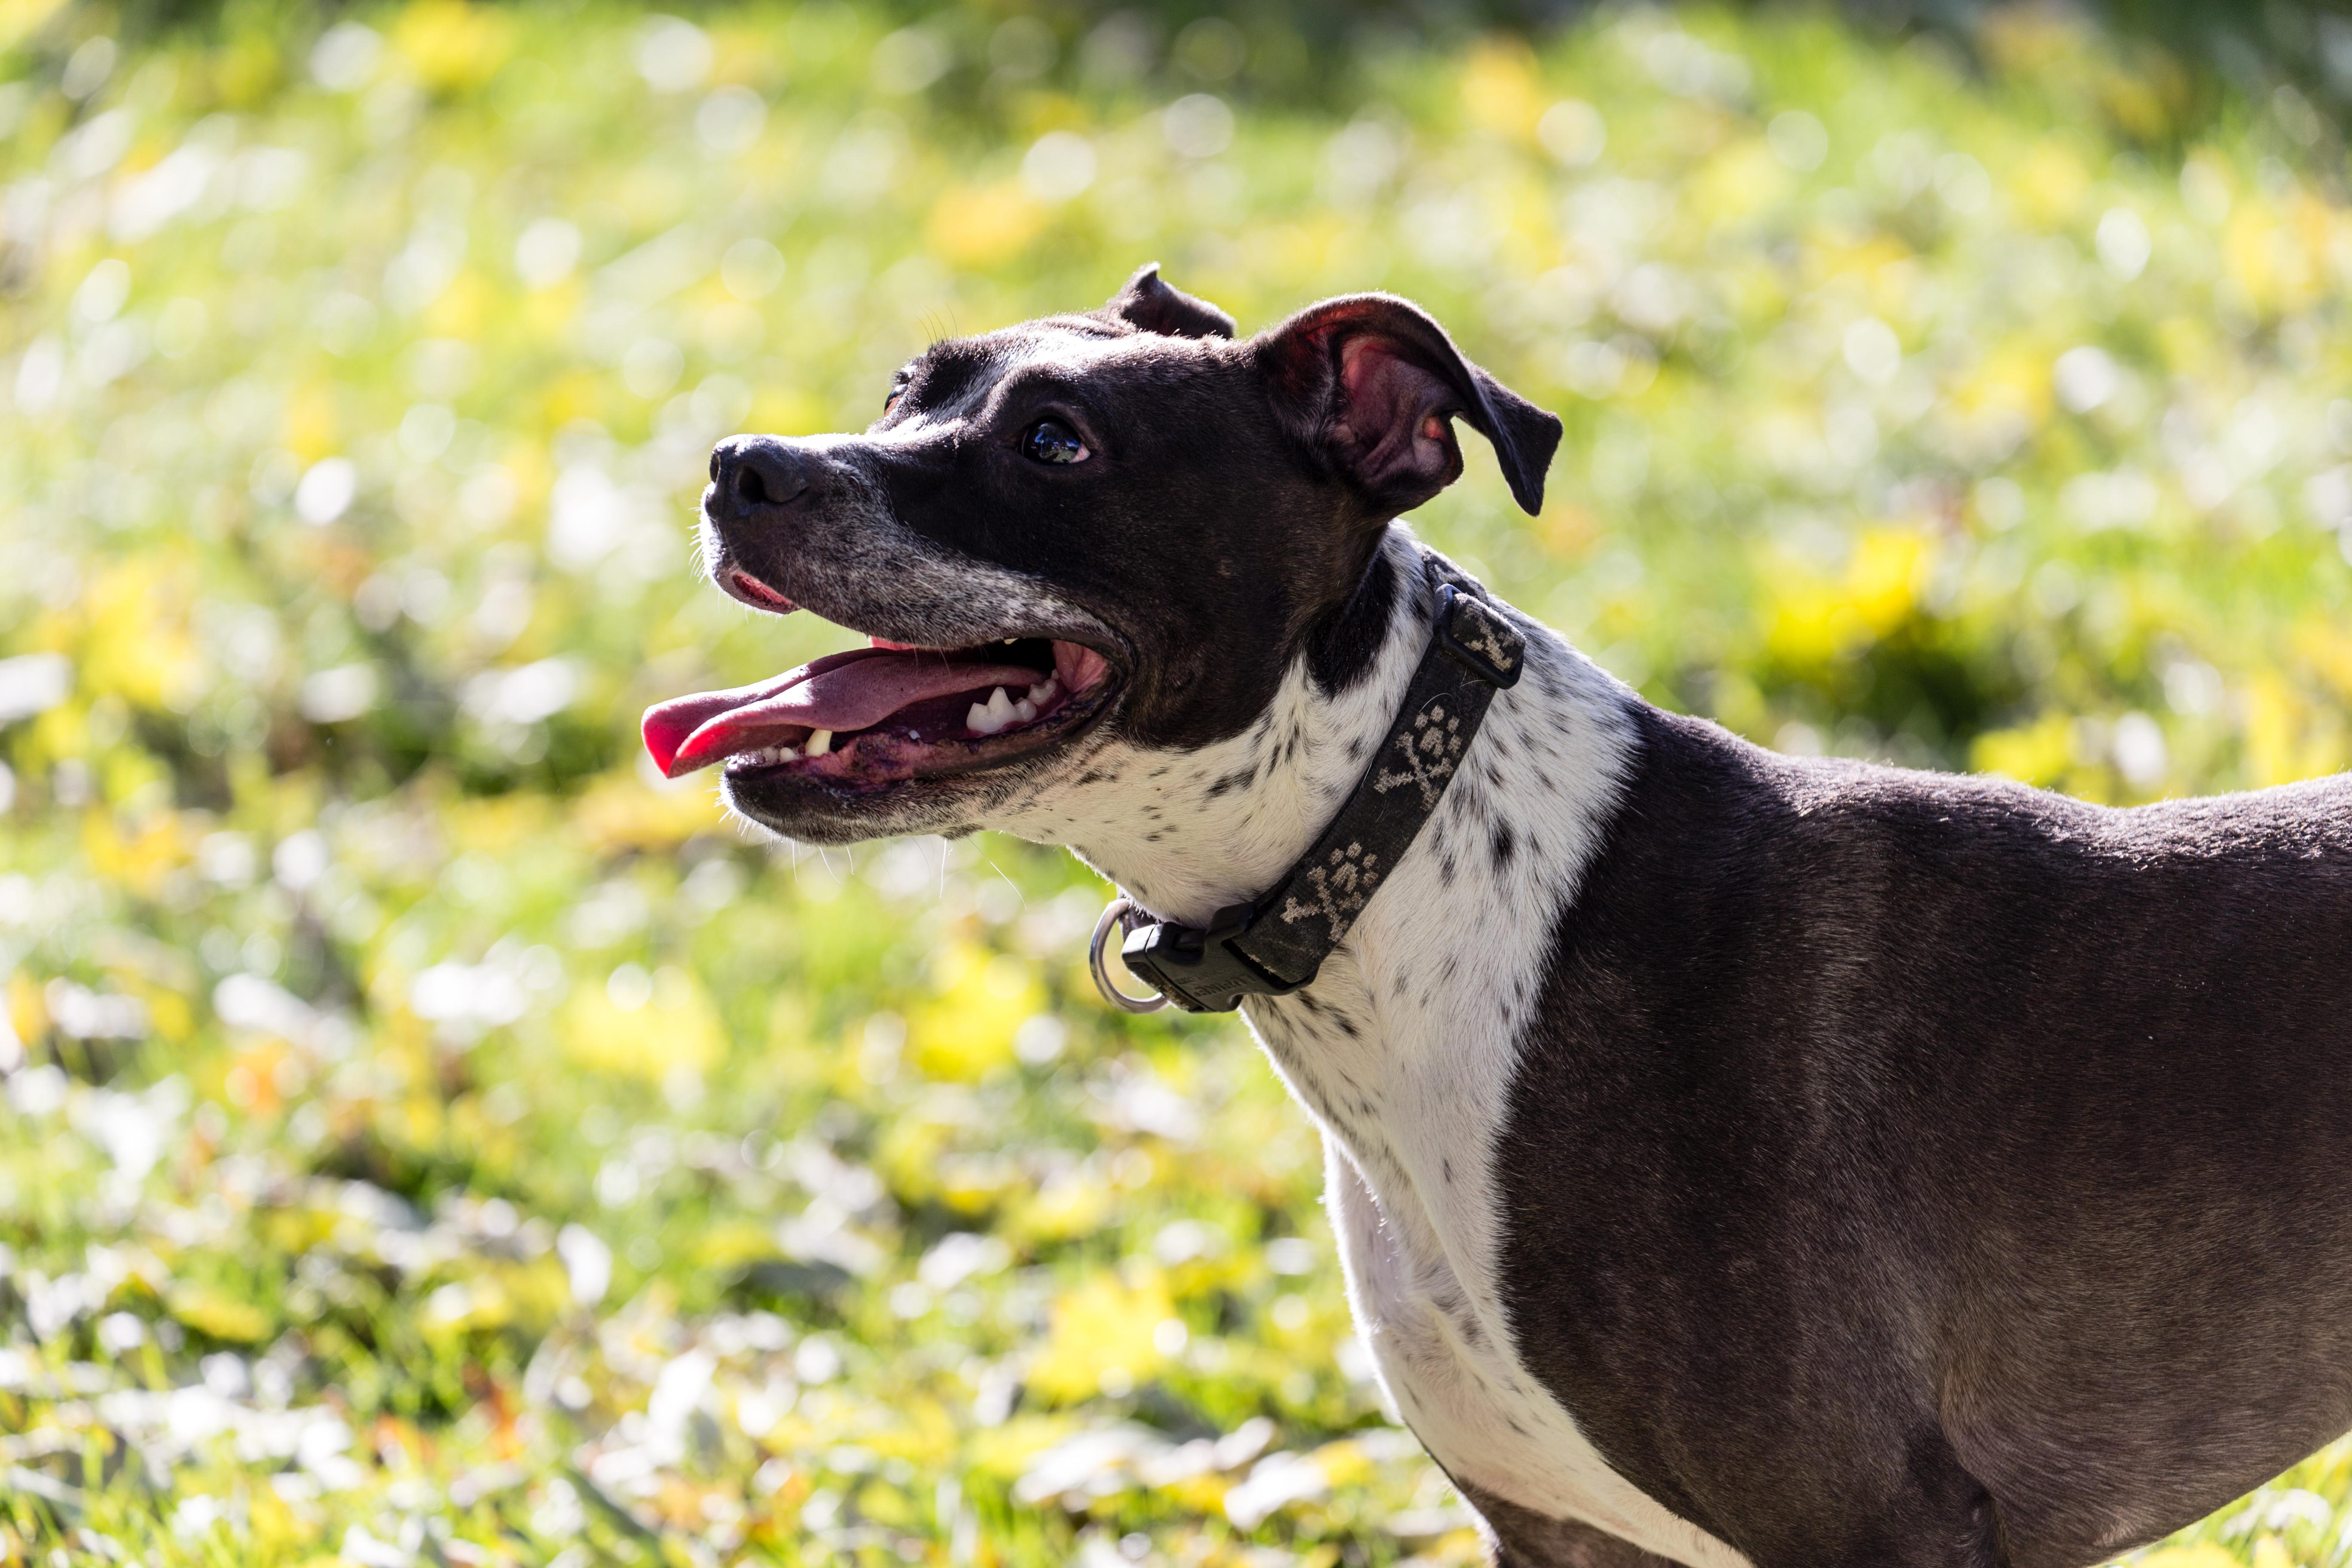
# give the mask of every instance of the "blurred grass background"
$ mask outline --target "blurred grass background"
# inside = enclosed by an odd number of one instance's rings
[[[635,716],[657,697],[755,679],[852,639],[818,623],[752,618],[693,580],[688,527],[713,437],[862,426],[897,364],[930,337],[1098,301],[1143,259],[1256,327],[1325,293],[1384,287],[1424,300],[1487,367],[1569,421],[1544,515],[1516,514],[1486,459],[1415,523],[1654,699],[1781,748],[1998,771],[2109,802],[2275,784],[2352,762],[2352,417],[2343,302],[2352,256],[2336,96],[2352,78],[2352,32],[2329,14],[1984,8],[1939,24],[1826,11],[1611,8],[1571,16],[1307,6],[1209,12],[767,5],[658,16],[614,5],[88,6],[4,0],[0,45],[0,1563],[287,1563],[1469,1564],[1477,1548],[1457,1499],[1382,1414],[1339,1295],[1312,1133],[1231,1021],[1121,1020],[1091,999],[1080,944],[1104,891],[1066,860],[993,837],[830,852],[753,843],[637,759]],[[2171,1566],[2342,1563],[2352,1458],[2333,1450],[2158,1553]]]

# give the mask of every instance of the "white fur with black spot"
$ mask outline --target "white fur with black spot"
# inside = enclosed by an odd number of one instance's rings
[[[1357,1321],[1400,1415],[1454,1478],[1545,1515],[1578,1518],[1695,1568],[1739,1568],[1745,1558],[1645,1496],[1609,1468],[1570,1415],[1523,1368],[1514,1350],[1499,1284],[1500,1200],[1491,1166],[1527,1016],[1536,1004],[1551,933],[1615,808],[1633,743],[1629,692],[1547,628],[1515,616],[1528,643],[1525,677],[1497,699],[1438,809],[1309,987],[1286,997],[1252,997],[1243,1011],[1279,1071],[1326,1135],[1328,1203]],[[1160,918],[1195,923],[1271,886],[1322,832],[1385,732],[1426,644],[1429,595],[1410,531],[1393,523],[1384,542],[1401,584],[1387,638],[1369,676],[1334,697],[1320,691],[1300,661],[1263,716],[1237,737],[1192,752],[1152,752],[1112,742],[1090,750],[1085,788],[1048,788],[997,827],[1071,847]]]

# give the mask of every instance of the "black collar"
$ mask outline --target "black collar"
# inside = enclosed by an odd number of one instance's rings
[[[1314,845],[1271,889],[1254,900],[1221,909],[1205,929],[1144,920],[1124,895],[1112,902],[1097,923],[1090,954],[1095,979],[1108,1000],[1128,1011],[1149,1012],[1171,1005],[1191,1012],[1231,1012],[1246,994],[1285,994],[1308,984],[1404,855],[1442,798],[1496,692],[1515,685],[1524,668],[1525,641],[1495,608],[1446,577],[1445,568],[1433,559],[1428,571],[1437,580],[1431,639],[1387,735],[1347,802]],[[1150,999],[1123,995],[1110,984],[1102,959],[1108,933],[1115,922],[1126,928],[1120,956],[1132,973],[1159,989]]]

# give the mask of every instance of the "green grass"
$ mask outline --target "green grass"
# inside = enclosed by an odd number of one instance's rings
[[[2109,801],[2275,783],[2352,762],[2352,420],[2344,311],[2352,237],[2334,134],[2300,98],[2244,92],[2215,110],[2163,61],[2040,11],[1996,12],[1974,37],[1980,67],[1815,16],[1613,11],[1534,46],[1501,36],[1419,53],[1376,31],[1325,59],[1268,21],[1131,43],[960,8],[909,34],[849,5],[724,10],[689,29],[608,8],[363,7],[327,39],[264,8],[123,52],[100,44],[103,11],[0,5],[0,1562],[434,1563],[1465,1564],[1477,1549],[1443,1479],[1384,1419],[1345,1320],[1312,1132],[1232,1022],[1125,1021],[1092,999],[1080,945],[1104,891],[1066,860],[1000,838],[817,851],[755,844],[636,760],[635,715],[659,697],[754,679],[847,639],[817,623],[750,618],[693,579],[687,528],[708,441],[730,430],[856,428],[926,338],[1097,300],[1145,258],[1255,327],[1324,294],[1380,286],[1426,300],[1481,362],[1570,423],[1545,515],[1521,519],[1486,460],[1415,524],[1657,700],[1775,744],[2001,771]],[[2214,1521],[2175,1563],[2338,1562],[2352,1458],[2328,1458]]]

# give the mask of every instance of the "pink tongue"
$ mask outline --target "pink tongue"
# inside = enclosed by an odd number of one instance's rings
[[[675,777],[734,753],[772,742],[770,738],[786,731],[862,730],[916,702],[964,691],[1005,687],[1017,695],[1045,678],[1039,671],[1022,666],[958,662],[940,654],[878,648],[855,649],[821,658],[759,685],[680,698],[648,710],[642,723],[647,749],[667,776]]]

